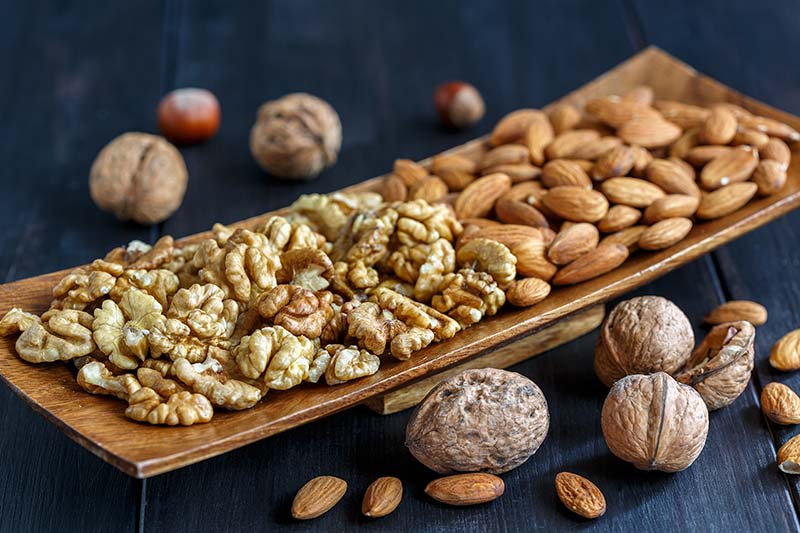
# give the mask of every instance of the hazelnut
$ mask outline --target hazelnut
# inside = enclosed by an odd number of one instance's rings
[[[121,135],[113,140],[100,151],[91,168],[89,181],[90,195],[99,208],[113,213],[121,220],[133,220],[141,224],[152,224],[160,222],[172,215],[180,206],[187,187],[188,173],[180,152],[171,144],[161,137],[144,133],[130,132]]]
[[[522,464],[535,453],[545,438],[549,427],[549,415],[545,398],[539,387],[529,379],[519,374],[502,370],[488,368],[467,370],[443,381],[432,390],[415,410],[406,428],[406,446],[419,461],[436,472],[444,474],[481,471],[496,474],[508,471]]]
[[[212,137],[218,129],[220,122],[220,106],[216,97],[208,90],[197,88],[183,88],[174,90],[163,97],[159,104],[157,111],[157,122],[160,132],[170,141],[180,144],[192,144],[202,142]]]
[[[691,354],[694,346],[694,334],[688,318],[675,304],[665,298],[654,296],[643,296],[633,298],[620,303],[612,310],[604,321],[596,344],[594,366],[598,378],[607,386],[611,386],[616,380],[631,374],[647,374],[655,372],[664,372],[672,374],[684,366]]]
[[[481,95],[475,87],[463,81],[450,81],[439,85],[434,94],[434,103],[441,122],[446,128],[459,129],[469,127],[481,120],[485,111],[485,105]]]
[[[631,375],[618,380],[611,389],[604,403],[601,418],[602,431],[609,448],[614,455],[642,470],[658,470],[666,472],[676,472],[688,468],[700,454],[705,444],[709,423],[708,411],[702,397],[694,388],[679,383],[666,373],[660,372],[650,375]]]
[[[250,147],[252,155],[261,168],[267,172],[278,177],[294,179],[308,179],[316,177],[321,171],[335,163],[341,144],[342,136],[341,125],[337,113],[328,103],[313,95],[302,93],[294,93],[266,103],[259,108],[256,121],[250,132]]]

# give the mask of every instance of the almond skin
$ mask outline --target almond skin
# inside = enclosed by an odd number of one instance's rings
[[[720,106],[716,106],[711,111],[703,126],[700,131],[700,137],[702,142],[706,144],[725,145],[729,144],[733,139],[737,131],[738,120],[731,111],[724,107]]]
[[[552,281],[554,285],[570,285],[591,279],[611,271],[621,265],[629,255],[628,248],[621,244],[602,244],[588,253],[580,257],[557,272]]]
[[[631,146],[634,156],[634,163],[630,173],[635,177],[644,177],[646,170],[653,160],[653,156],[648,149],[638,146]]]
[[[713,159],[719,157],[739,148],[737,148],[726,146],[705,145],[701,146],[697,146],[689,150],[684,157],[684,160],[696,167],[701,167]]]
[[[621,244],[626,247],[629,251],[631,253],[637,250],[640,237],[647,228],[647,226],[641,225],[629,227],[608,235],[600,242],[599,246],[611,244]]]
[[[459,248],[471,240],[478,238],[485,238],[497,241],[510,248],[517,244],[522,242],[535,241],[544,249],[544,241],[541,233],[538,228],[523,225],[509,224],[502,224],[483,227],[478,232],[465,236],[459,239],[457,247]]]
[[[521,276],[538,278],[545,281],[551,280],[557,271],[557,267],[547,260],[545,253],[545,243],[534,239],[530,239],[525,241],[521,241],[509,247],[512,253],[517,260],[516,266],[517,274]]]
[[[485,169],[481,172],[482,175],[486,175],[494,173],[503,173],[507,175],[511,178],[512,183],[516,183],[523,182],[537,178],[541,175],[541,169],[527,162],[525,163],[519,163],[499,165]]]
[[[506,299],[512,305],[519,307],[526,307],[531,306],[543,300],[549,295],[551,288],[547,282],[538,278],[532,277],[515,280],[506,291]]]
[[[543,199],[543,204],[554,213],[564,219],[576,222],[597,222],[605,216],[609,208],[608,201],[600,192],[577,186],[559,186],[549,190]]]
[[[800,329],[796,329],[783,336],[773,347],[770,354],[769,361],[772,367],[782,371],[791,371],[800,369]]]
[[[790,126],[782,122],[765,117],[748,114],[748,115],[739,117],[739,122],[743,127],[756,130],[767,134],[773,137],[778,137],[784,140],[795,141],[800,140],[800,133]]]
[[[576,127],[581,120],[581,112],[573,106],[568,104],[563,104],[558,106],[550,113],[549,117],[555,133],[557,135]]]
[[[412,200],[421,199],[426,201],[432,203],[442,198],[449,192],[447,184],[440,178],[436,176],[428,176],[419,180],[409,189],[409,198]]]
[[[295,519],[302,520],[312,519],[320,516],[336,505],[344,495],[347,489],[347,483],[342,479],[331,476],[320,476],[310,480],[299,490],[294,499],[291,510],[292,515]]]
[[[440,175],[445,170],[456,170],[470,174],[474,174],[477,170],[476,162],[462,155],[445,153],[433,156],[431,168],[433,174]]]
[[[766,159],[759,162],[752,176],[752,180],[758,187],[758,194],[764,196],[774,194],[780,191],[787,181],[787,166],[780,162],[775,160]]]
[[[642,234],[638,243],[640,248],[646,250],[660,250],[666,248],[675,244],[681,240],[691,231],[692,225],[692,221],[687,218],[675,217],[677,218],[669,218],[658,222],[647,228]]]
[[[552,141],[555,135],[553,128],[550,122],[547,118],[539,118],[532,121],[527,130],[525,136],[524,141],[529,151],[531,162],[540,167],[545,161],[545,149]]]
[[[521,201],[527,201],[530,196],[544,195],[546,190],[540,182],[536,181],[530,181],[516,184],[512,186],[510,190],[503,194],[499,199],[509,199]]]
[[[571,185],[592,188],[592,182],[587,174],[579,164],[573,161],[564,159],[556,159],[547,163],[542,169],[542,182],[546,187],[551,188],[559,186]]]
[[[637,101],[622,99],[616,96],[607,96],[609,97],[595,98],[588,101],[585,107],[586,111],[605,124],[614,128],[619,128],[634,119],[639,117],[660,119],[661,117],[658,112],[648,105]]]
[[[664,191],[659,187],[651,182],[636,178],[624,177],[616,177],[604,181],[601,185],[601,189],[610,202],[626,205],[631,207],[646,208],[657,199],[665,196]]]
[[[437,174],[446,184],[449,190],[455,192],[461,191],[475,180],[475,176],[471,173],[453,167],[449,167],[438,170]]]
[[[705,165],[700,175],[700,181],[703,187],[708,190],[713,190],[734,183],[745,181],[749,179],[759,162],[758,156],[754,153],[752,149],[737,148],[713,159]]]
[[[531,123],[536,120],[542,119],[546,120],[546,116],[540,111],[535,109],[521,109],[512,112],[503,117],[497,124],[490,136],[489,142],[493,146],[497,146],[522,139]]]
[[[596,161],[592,170],[592,177],[600,180],[618,176],[626,176],[634,166],[634,151],[630,146],[624,145],[620,145],[610,150],[603,155]]]
[[[745,320],[756,326],[762,325],[766,323],[768,316],[767,309],[759,303],[747,300],[734,300],[723,303],[710,312],[704,319],[705,323],[714,325]]]
[[[644,221],[648,224],[652,224],[669,218],[678,217],[688,218],[693,216],[699,206],[699,198],[694,196],[677,194],[671,194],[655,200],[644,212]]]
[[[523,163],[529,162],[530,154],[527,147],[520,144],[505,144],[490,150],[483,155],[478,164],[478,170],[482,170],[500,165]]]
[[[576,129],[567,131],[556,136],[550,144],[546,147],[545,153],[548,159],[571,158],[573,153],[580,147],[589,142],[597,139],[601,136],[596,130],[584,129]]]
[[[428,171],[423,167],[414,161],[407,159],[397,159],[394,163],[393,172],[403,180],[405,184],[409,187],[413,186],[415,183],[428,175]]]
[[[403,179],[394,174],[388,174],[383,180],[381,194],[386,202],[406,201],[408,194],[408,188]]]
[[[374,518],[386,516],[395,510],[402,501],[403,491],[402,481],[395,477],[380,477],[370,484],[365,493],[362,505],[362,512],[365,516]]]
[[[667,159],[656,159],[649,164],[646,174],[648,181],[653,183],[669,194],[683,194],[693,196],[700,197],[700,190],[695,181],[694,175],[686,171],[684,167],[675,160]]]
[[[709,110],[702,107],[669,100],[657,100],[652,104],[662,114],[664,118],[686,129],[703,125],[710,114]]]
[[[682,159],[685,157],[690,150],[699,144],[699,128],[692,128],[684,131],[680,138],[671,145],[669,153],[670,156]]]
[[[745,129],[738,129],[731,142],[734,146],[743,145],[750,145],[760,150],[767,145],[770,139],[767,134],[755,130]]]
[[[457,218],[461,219],[465,218],[484,217],[491,212],[496,200],[511,188],[511,179],[505,174],[498,173],[487,175],[475,180],[463,190],[456,201],[454,206]]]
[[[793,474],[800,474],[800,433],[790,439],[779,448],[777,455],[777,461],[779,469],[784,473]]]
[[[512,224],[527,225],[537,227],[547,227],[548,223],[545,217],[539,210],[525,202],[511,199],[506,199],[502,198],[497,200],[495,207],[495,212],[499,220],[507,224]]]
[[[468,473],[449,476],[433,480],[426,486],[425,491],[430,497],[442,503],[457,506],[466,506],[489,502],[495,500],[503,494],[505,489],[503,480],[495,475],[483,473]]]
[[[730,214],[744,206],[753,197],[757,191],[758,187],[755,183],[747,182],[742,183],[736,183],[723,187],[705,195],[701,199],[700,204],[696,213],[696,217],[702,219],[715,219]]]
[[[604,136],[592,141],[586,143],[575,150],[572,155],[572,159],[581,159],[591,161],[593,161],[599,158],[611,150],[622,145],[622,141],[617,136]]]
[[[659,117],[639,116],[623,124],[617,131],[617,135],[625,142],[629,144],[636,144],[646,148],[655,148],[669,145],[678,139],[682,133],[682,129],[677,125]]]
[[[762,391],[760,397],[762,412],[772,421],[781,425],[791,425],[800,423],[800,397],[789,387],[781,383],[773,382],[766,385]]]
[[[604,233],[613,233],[632,226],[638,222],[643,215],[640,210],[625,205],[616,205],[611,207],[604,218],[598,222],[597,226],[600,231]]]
[[[599,241],[599,233],[597,229],[594,225],[587,223],[577,223],[566,228],[558,233],[548,249],[548,259],[553,263],[557,265],[564,265],[569,263],[595,248]]]
[[[555,483],[557,495],[564,505],[573,512],[585,518],[593,519],[602,516],[606,510],[606,501],[604,496],[598,487],[593,483],[587,479],[579,475],[567,472],[561,472],[556,475]]]
[[[776,138],[770,138],[769,142],[760,149],[760,157],[765,160],[774,160],[779,162],[788,167],[791,159],[791,151],[786,143],[780,139]]]

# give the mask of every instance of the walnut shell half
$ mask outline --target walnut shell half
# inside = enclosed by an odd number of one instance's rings
[[[549,427],[549,413],[544,395],[536,384],[520,374],[496,369],[487,368],[467,370],[442,382],[431,391],[413,413],[406,429],[406,445],[416,458],[431,469],[443,474],[458,472],[485,472],[497,474],[508,471],[522,464],[535,453],[545,438]]]
[[[708,411],[702,397],[691,387],[679,383],[666,373],[660,372],[650,375],[631,375],[618,380],[611,389],[603,405],[601,421],[603,433],[607,444],[613,454],[642,470],[658,470],[666,472],[676,472],[688,468],[700,454],[705,444],[709,423]]]

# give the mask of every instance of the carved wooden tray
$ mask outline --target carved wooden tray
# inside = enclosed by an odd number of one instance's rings
[[[132,476],[148,477],[194,463],[355,405],[444,368],[515,341],[576,312],[644,284],[781,215],[800,204],[800,157],[793,157],[788,181],[781,193],[754,201],[733,215],[694,226],[688,237],[673,247],[656,253],[636,253],[615,271],[576,286],[555,289],[547,299],[534,307],[518,310],[509,309],[462,332],[452,339],[426,348],[407,361],[386,362],[376,375],[335,387],[303,385],[285,392],[271,391],[263,402],[248,411],[217,413],[211,423],[188,427],[166,428],[134,423],[124,417],[122,404],[118,400],[88,395],[80,389],[67,365],[30,365],[14,354],[14,338],[0,339],[0,377],[11,389],[79,444]],[[641,83],[653,87],[657,97],[697,103],[732,101],[758,114],[784,121],[800,131],[800,119],[748,98],[705,76],[657,49],[651,47],[560,100],[581,106],[589,98],[625,91]],[[57,272],[0,286],[0,313],[14,307],[40,312],[50,304],[52,286],[65,272]],[[478,139],[452,150],[469,156],[479,153],[484,139]],[[375,190],[380,177],[356,185],[349,190]],[[246,226],[257,224],[264,216],[241,222]]]

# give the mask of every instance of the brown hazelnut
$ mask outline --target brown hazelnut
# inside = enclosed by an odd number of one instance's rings
[[[666,472],[676,472],[688,468],[700,454],[705,444],[708,431],[708,411],[702,397],[691,387],[679,383],[666,373],[660,372],[650,375],[631,375],[618,380],[611,389],[604,403],[601,418],[602,429],[607,445],[614,455],[642,470],[658,470]]]
[[[341,125],[337,113],[328,103],[313,95],[302,93],[294,93],[266,103],[259,108],[256,121],[250,132],[250,146],[252,155],[261,168],[274,176],[293,179],[308,179],[316,177],[321,171],[335,163],[341,146],[342,134]]]
[[[130,132],[121,135],[113,140],[100,151],[91,168],[89,183],[91,197],[99,208],[113,213],[121,220],[133,220],[141,224],[152,224],[160,222],[172,215],[180,206],[187,187],[188,173],[180,152],[171,144],[161,137],[144,133]]]
[[[475,87],[463,81],[451,81],[439,85],[434,94],[434,104],[441,121],[446,128],[459,129],[469,127],[481,120],[485,111],[485,105],[481,95]]]
[[[157,111],[157,122],[159,130],[166,138],[175,143],[182,144],[190,144],[202,142],[212,137],[218,129],[220,122],[220,106],[216,97],[208,90],[197,88],[184,88],[174,90],[163,97],[159,104]]]
[[[688,318],[675,304],[665,298],[654,296],[644,296],[633,298],[620,303],[611,311],[602,324],[595,351],[594,368],[599,379],[607,386],[611,386],[616,380],[631,374],[647,374],[660,371],[672,374],[681,368],[690,357],[694,344],[694,334]]]
[[[419,461],[436,472],[447,474],[458,472],[486,472],[496,474],[508,471],[522,464],[535,453],[545,438],[549,427],[549,415],[544,395],[536,384],[520,374],[496,369],[487,368],[467,370],[443,381],[432,390],[415,410],[406,428],[406,446]]]

